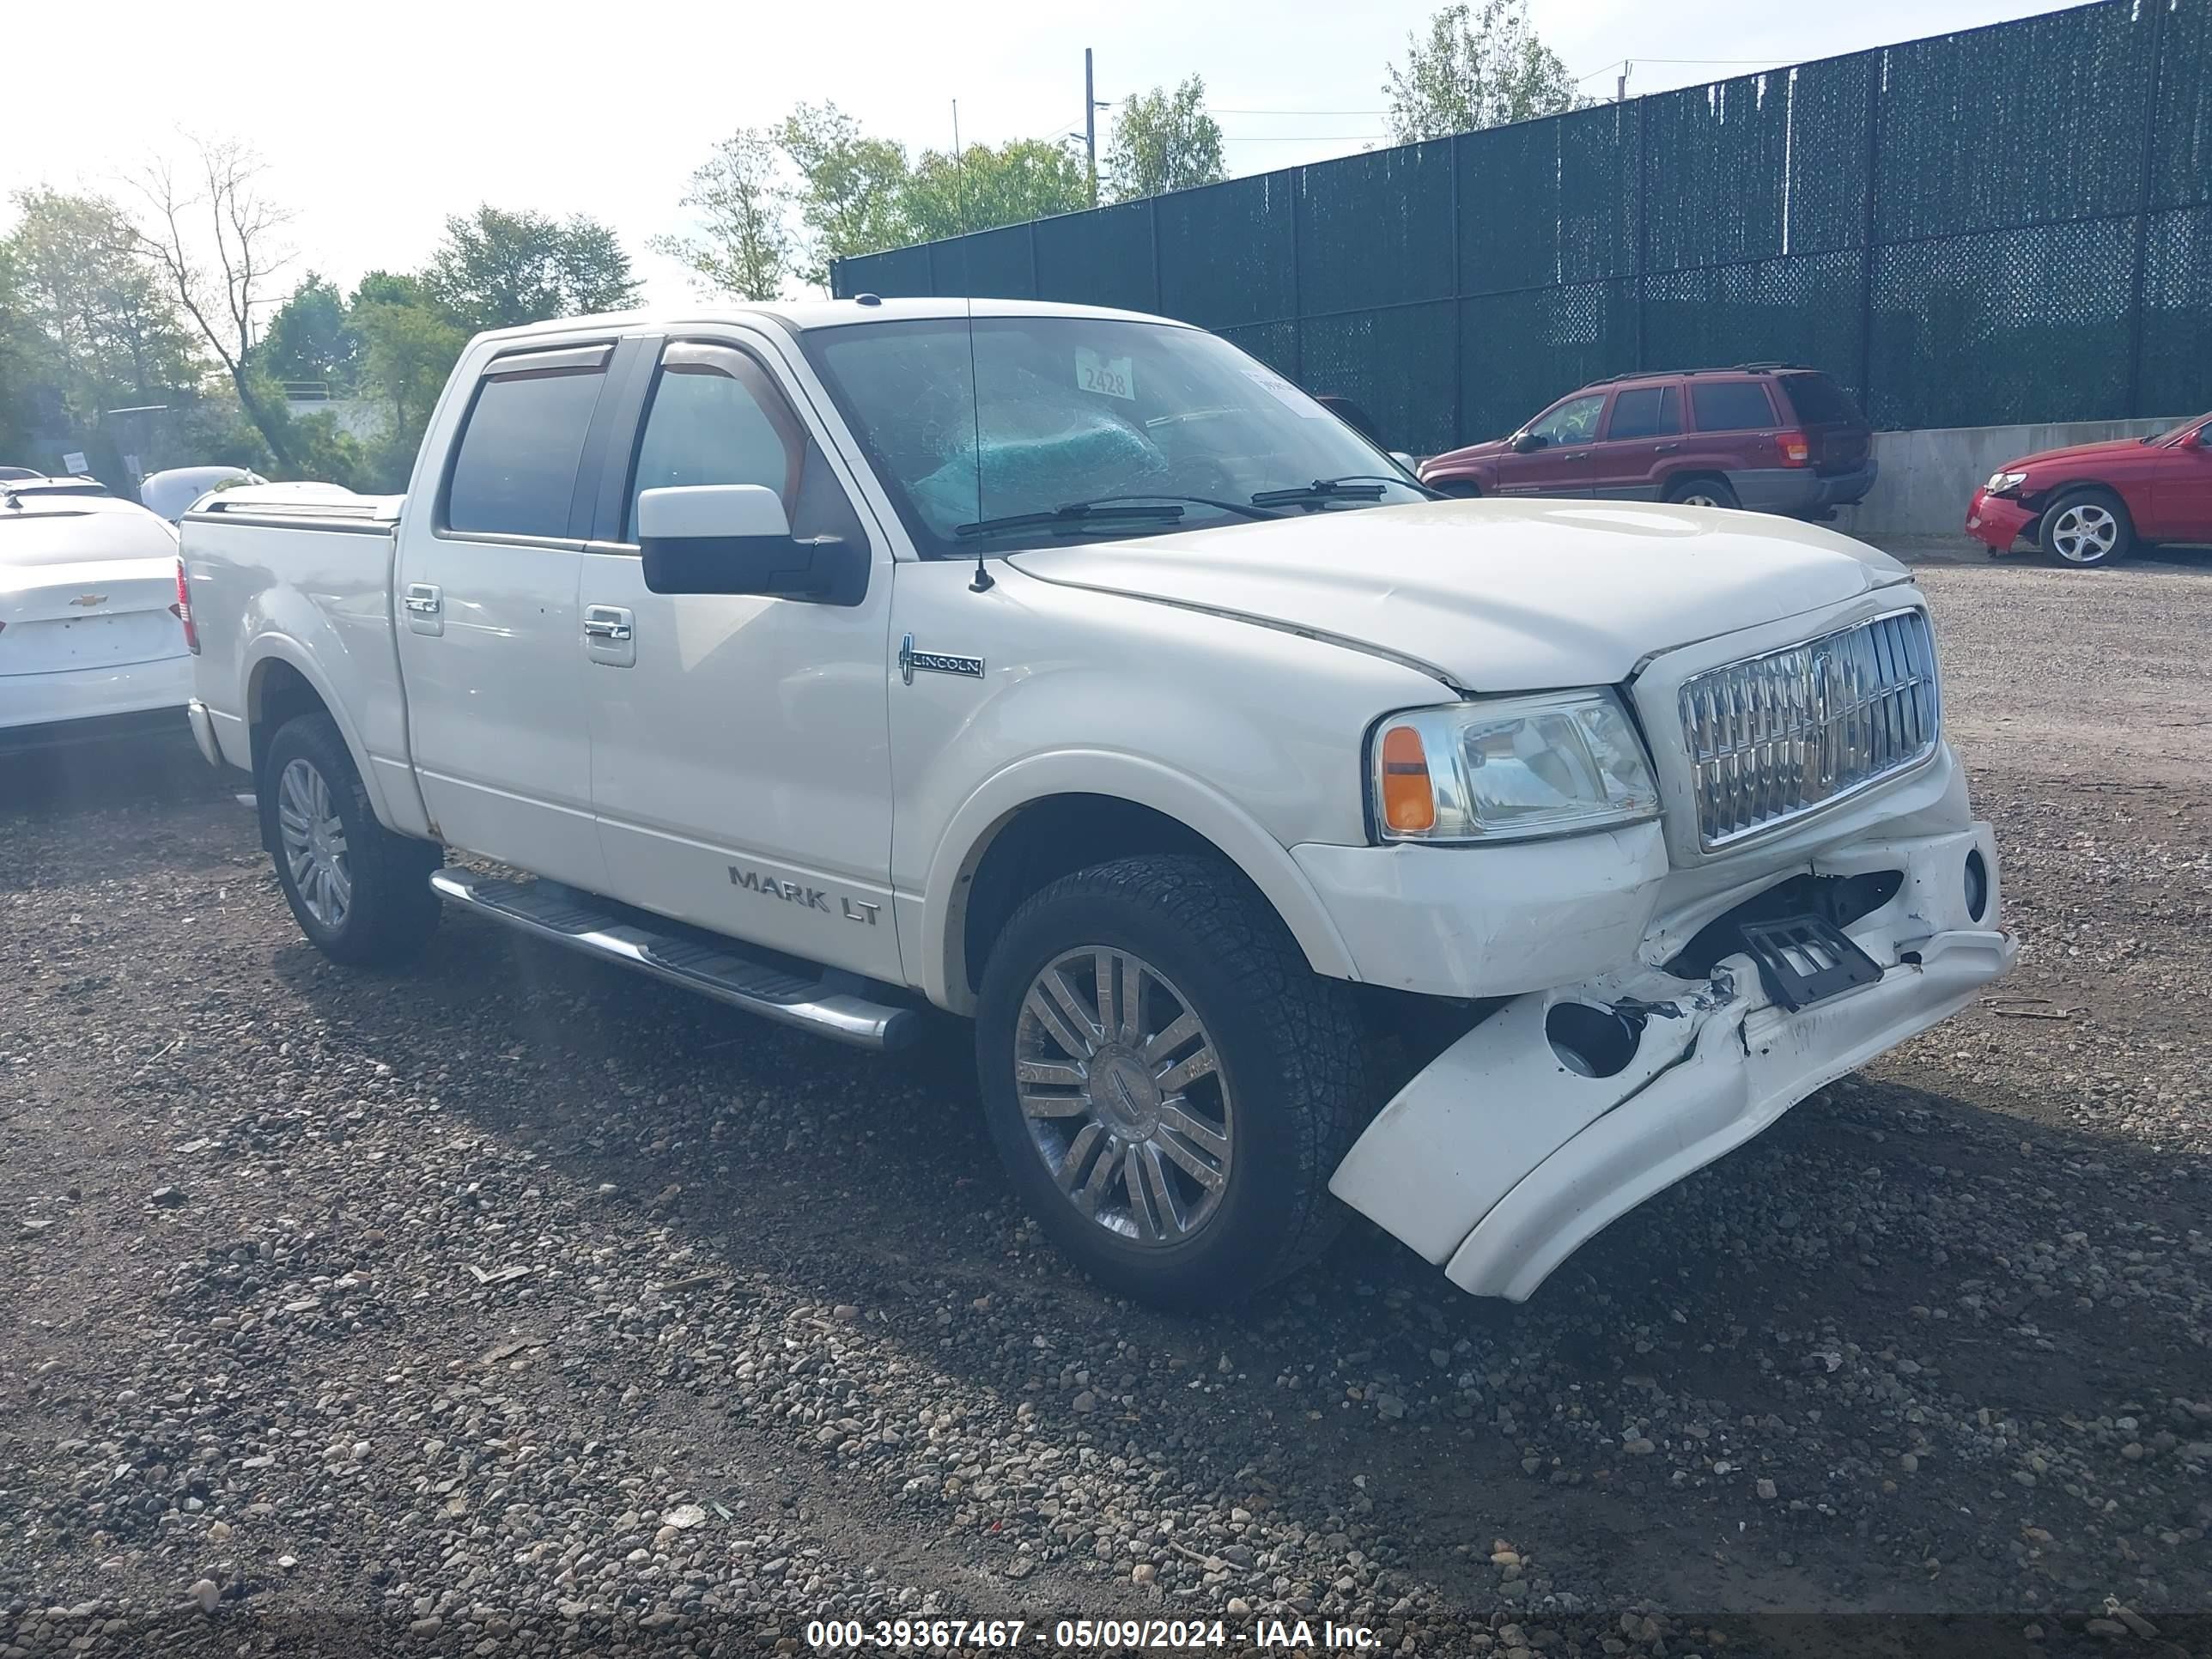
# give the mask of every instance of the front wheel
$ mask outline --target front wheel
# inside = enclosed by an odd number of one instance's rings
[[[2038,532],[2044,552],[2054,562],[2081,568],[2093,568],[2116,562],[2130,550],[2135,538],[2125,508],[2117,497],[2102,489],[2080,489],[2063,495],[2045,512]]]
[[[264,753],[258,795],[264,842],[271,851],[280,886],[301,931],[325,956],[349,965],[393,964],[416,956],[437,924],[441,906],[428,879],[443,857],[438,845],[389,832],[378,822],[342,735],[327,713],[295,716],[276,732]]]
[[[1314,975],[1282,922],[1237,870],[1216,859],[1148,854],[1091,867],[1052,883],[1021,906],[993,949],[981,988],[975,1041],[989,1133],[1016,1188],[1046,1232],[1109,1288],[1157,1304],[1189,1308],[1238,1301],[1306,1262],[1324,1248],[1342,1218],[1326,1183],[1363,1122],[1362,1035],[1349,987]]]

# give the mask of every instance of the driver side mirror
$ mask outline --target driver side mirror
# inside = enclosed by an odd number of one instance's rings
[[[646,587],[653,593],[758,595],[849,605],[860,603],[867,579],[867,550],[832,536],[800,540],[793,535],[782,502],[775,491],[757,484],[716,484],[648,489],[638,496],[638,532]]]
[[[1549,439],[1540,434],[1524,432],[1515,436],[1510,441],[1510,446],[1516,453],[1526,454],[1547,447]]]

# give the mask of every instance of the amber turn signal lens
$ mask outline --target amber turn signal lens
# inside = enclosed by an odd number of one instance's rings
[[[1392,726],[1382,737],[1381,751],[1382,799],[1384,821],[1388,830],[1399,834],[1421,833],[1433,829],[1436,822],[1435,801],[1425,750],[1419,733],[1410,726]]]

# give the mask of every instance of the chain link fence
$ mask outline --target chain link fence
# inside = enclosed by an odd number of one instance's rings
[[[1042,298],[1165,313],[1218,331],[1307,388],[1357,398],[1394,446],[1426,453],[1503,433],[1584,380],[1630,370],[1784,360],[1827,369],[1886,429],[2186,414],[2212,404],[2212,0],[2106,0],[2077,9],[836,263],[833,293]]]

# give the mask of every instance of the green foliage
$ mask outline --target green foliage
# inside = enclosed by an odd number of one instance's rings
[[[1447,6],[1432,15],[1426,40],[1409,33],[1406,63],[1388,68],[1390,131],[1396,143],[1411,143],[1563,112],[1583,105],[1565,64],[1536,34],[1528,15],[1528,0],[1482,0],[1479,10],[1466,3]]]
[[[697,211],[703,226],[697,234],[653,238],[651,246],[686,265],[703,290],[755,301],[772,300],[781,295],[791,262],[792,241],[784,215],[791,194],[778,176],[776,146],[769,131],[743,128],[717,145],[708,161],[693,173],[682,204]]]
[[[985,144],[969,145],[959,155],[926,150],[914,168],[905,191],[905,217],[911,240],[928,240],[1076,210],[1089,204],[1088,179],[1085,167],[1063,147],[1045,141],[1021,140],[995,149]]]
[[[256,368],[275,382],[323,382],[339,392],[351,389],[356,376],[360,343],[349,323],[345,297],[336,285],[311,271],[272,315],[254,354]]]
[[[562,222],[534,211],[511,212],[484,204],[472,215],[448,217],[444,239],[420,277],[430,296],[463,330],[471,332],[572,315],[628,308],[638,302],[638,283],[612,229],[582,214]]]
[[[1128,98],[1117,116],[1104,170],[1109,199],[1123,201],[1218,182],[1225,177],[1222,130],[1204,107],[1204,80],[1194,75],[1171,91],[1160,88]]]
[[[906,195],[910,173],[905,149],[895,142],[865,136],[853,118],[827,102],[820,106],[799,105],[774,130],[773,137],[799,177],[794,198],[811,245],[800,252],[795,273],[805,281],[827,286],[831,259],[902,246],[914,240],[907,222]]]
[[[466,342],[467,333],[434,307],[417,301],[358,297],[364,293],[404,294],[410,290],[397,285],[372,289],[365,277],[352,312],[353,325],[362,341],[361,391],[386,405],[390,417],[385,434],[362,457],[368,486],[388,491],[404,489],[416,450],[439,394]]]

